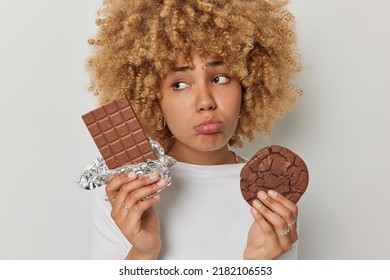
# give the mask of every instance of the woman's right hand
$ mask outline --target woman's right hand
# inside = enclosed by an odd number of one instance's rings
[[[167,182],[164,180],[159,181],[159,176],[155,174],[138,178],[134,172],[127,175],[121,175],[114,178],[107,183],[106,190],[107,195],[112,205],[112,209],[111,216],[123,234],[132,245],[132,248],[125,259],[156,259],[160,250],[161,244],[159,220],[154,204],[160,199],[159,195],[146,199],[146,197],[155,193],[165,187]]]

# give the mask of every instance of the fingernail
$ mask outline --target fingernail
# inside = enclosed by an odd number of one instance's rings
[[[259,212],[253,207],[252,206],[250,210],[251,212],[254,216],[255,216],[259,214]]]
[[[128,178],[133,179],[137,177],[137,174],[135,172],[131,172],[128,174]]]
[[[272,190],[269,190],[268,193],[268,195],[274,198],[277,196],[277,192]]]
[[[263,200],[267,198],[267,194],[263,191],[261,191],[258,193],[258,197]]]
[[[262,207],[262,204],[259,200],[255,199],[252,204],[253,204],[254,207],[258,208]]]
[[[163,179],[157,182],[157,184],[158,186],[163,187],[166,185],[166,181],[167,180]]]
[[[157,179],[159,175],[155,173],[153,173],[149,175],[149,179],[153,180]]]

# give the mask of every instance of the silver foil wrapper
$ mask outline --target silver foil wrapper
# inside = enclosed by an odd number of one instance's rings
[[[120,167],[110,170],[105,163],[102,157],[99,157],[84,170],[77,181],[77,185],[81,188],[88,190],[92,190],[100,187],[105,186],[106,182],[115,176],[132,172],[134,172],[140,177],[154,173],[159,174],[161,180],[163,179],[167,180],[167,186],[171,185],[171,177],[169,171],[169,167],[173,165],[176,161],[175,159],[166,155],[164,150],[159,143],[149,138],[149,142],[158,160],[148,160],[150,161]]]

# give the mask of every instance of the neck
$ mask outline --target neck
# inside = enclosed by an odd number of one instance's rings
[[[170,149],[167,154],[175,159],[180,162],[191,164],[200,165],[211,165],[230,164],[237,163],[235,154],[229,150],[227,145],[222,148],[218,150],[210,151],[198,151],[190,149],[186,149],[183,147],[174,144]]]

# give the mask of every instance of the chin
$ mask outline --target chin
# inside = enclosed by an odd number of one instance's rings
[[[216,134],[217,135],[208,135],[202,139],[198,147],[200,151],[207,152],[216,151],[226,146],[228,142],[225,138],[220,135]]]

